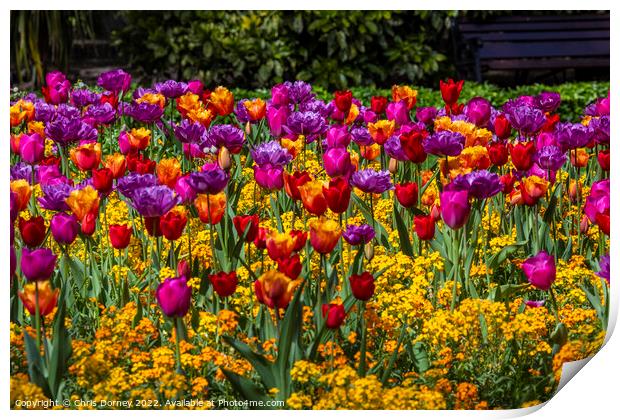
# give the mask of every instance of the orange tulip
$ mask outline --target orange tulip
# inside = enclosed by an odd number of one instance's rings
[[[296,288],[301,282],[301,280],[292,280],[284,274],[275,270],[271,270],[261,275],[255,283],[255,291],[258,301],[266,305],[271,308],[286,308],[291,300]]]
[[[161,108],[165,108],[166,101],[165,97],[161,94],[157,93],[146,93],[136,100],[137,103],[142,103],[146,102],[153,105],[157,105]]]
[[[212,119],[214,118],[214,114],[208,109],[200,108],[196,108],[191,110],[187,113],[187,118],[194,122],[197,122],[201,124],[205,127],[208,127],[211,123]]]
[[[89,213],[94,214],[97,210],[99,206],[99,193],[91,186],[89,185],[80,190],[76,190],[72,191],[65,201],[77,219],[83,222]]]
[[[328,254],[332,252],[341,236],[341,230],[340,225],[335,221],[330,219],[320,218],[311,221],[309,225],[310,229],[310,241],[314,249],[321,254]]]
[[[20,124],[24,121],[31,121],[34,116],[34,105],[32,102],[26,101],[19,99],[15,104],[10,107],[10,122],[11,128]]]
[[[547,180],[534,175],[523,179],[522,180],[519,187],[524,204],[531,206],[535,205],[542,196],[544,196],[547,191],[549,184]]]
[[[410,87],[405,85],[401,86],[395,84],[392,88],[392,98],[393,102],[398,102],[402,100],[406,102],[408,110],[411,110],[415,105],[417,100],[417,96],[418,92]]]
[[[351,104],[351,106],[347,115],[345,122],[345,124],[350,125],[356,120],[359,115],[359,109],[357,105],[355,104]]]
[[[181,167],[180,163],[177,159],[173,157],[174,158],[166,158],[161,160],[157,165],[156,171],[158,179],[160,183],[166,185],[171,188],[174,189],[176,182],[181,175]]]
[[[201,108],[200,97],[194,93],[188,92],[176,99],[177,109],[184,118],[190,111],[199,109]]]
[[[60,290],[58,289],[52,289],[49,279],[44,281],[34,282],[28,282],[22,291],[18,291],[18,294],[24,306],[32,316],[36,314],[37,293],[38,295],[38,303],[40,316],[45,316],[51,313],[57,304],[57,300]]]
[[[221,192],[215,195],[199,194],[194,201],[194,204],[198,212],[199,218],[203,223],[212,224],[214,225],[220,222],[224,214],[226,206],[226,196],[224,192]]]
[[[94,169],[98,167],[101,161],[101,144],[96,142],[89,142],[71,149],[70,154],[71,159],[78,168],[82,171],[86,171]]]
[[[327,208],[327,201],[324,195],[323,190],[324,182],[317,180],[309,181],[298,187],[301,197],[302,202],[307,211],[318,216],[324,214]]]
[[[284,258],[288,258],[294,250],[295,246],[295,238],[289,233],[271,232],[266,240],[266,246],[269,256],[272,260],[277,261]]]
[[[214,108],[213,109],[217,115],[224,116],[229,114],[233,112],[234,104],[234,96],[229,90],[222,86],[218,86],[211,94],[210,99],[210,108]]]
[[[572,165],[579,168],[585,167],[587,164],[589,159],[589,155],[584,147],[579,149],[573,150],[570,151],[570,160]]]
[[[370,134],[374,141],[380,145],[384,144],[389,138],[393,133],[395,129],[395,121],[387,120],[380,120],[376,122],[368,124],[368,130]]]
[[[372,144],[368,146],[360,146],[360,150],[362,157],[363,157],[367,160],[371,161],[377,158],[380,154],[381,149],[379,145],[375,143]]]
[[[247,100],[243,102],[243,104],[247,111],[251,121],[254,122],[264,118],[266,114],[266,105],[265,101],[259,98],[252,100]]]
[[[143,127],[139,128],[134,128],[127,132],[127,138],[131,147],[138,150],[144,150],[149,145],[151,138],[151,130],[150,130]]]
[[[31,133],[36,133],[40,135],[41,137],[45,138],[45,125],[43,122],[39,121],[29,121],[27,126],[28,128],[28,133],[33,134]]]
[[[111,171],[114,178],[116,179],[124,175],[127,167],[125,156],[122,154],[117,152],[107,156],[104,165],[107,168]]]
[[[30,185],[27,181],[23,179],[11,181],[10,186],[11,191],[15,194],[16,198],[16,203],[18,211],[22,211],[27,208],[32,193],[32,189]]]

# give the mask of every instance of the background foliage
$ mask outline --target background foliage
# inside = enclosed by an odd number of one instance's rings
[[[328,88],[341,88],[354,85],[375,86],[388,86],[394,83],[426,80],[451,73],[450,66],[443,68],[449,39],[450,18],[456,16],[458,12],[444,11],[411,11],[403,12],[381,11],[180,11],[153,12],[131,11],[121,14],[126,24],[112,35],[119,52],[132,68],[138,69],[150,76],[184,78],[199,77],[208,84],[213,83],[252,87],[271,85],[286,80],[303,79]]]

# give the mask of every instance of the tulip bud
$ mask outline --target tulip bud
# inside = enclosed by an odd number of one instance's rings
[[[431,208],[430,214],[432,218],[435,222],[439,221],[441,218],[441,214],[439,205],[433,204]]]
[[[217,159],[219,167],[225,171],[226,171],[230,169],[232,165],[232,161],[230,155],[230,151],[224,146],[219,149]]]
[[[388,168],[389,172],[393,174],[396,173],[396,172],[398,168],[398,162],[396,159],[392,158],[391,157],[389,163]]]
[[[585,215],[584,215],[581,220],[580,225],[580,232],[585,235],[588,233],[590,223],[588,217]]]
[[[251,133],[251,125],[249,121],[246,123],[245,130],[246,135],[250,135]]]
[[[569,197],[571,201],[573,204],[577,203],[579,198],[581,194],[581,185],[576,182],[575,180],[571,180],[569,187]]]
[[[364,255],[367,260],[370,261],[374,258],[374,247],[371,241],[364,246]]]

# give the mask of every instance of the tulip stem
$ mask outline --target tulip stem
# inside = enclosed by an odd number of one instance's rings
[[[175,345],[176,355],[177,373],[182,373],[181,363],[180,350],[180,335],[182,326],[181,325],[183,321],[184,320],[180,317],[175,317]]]
[[[365,302],[361,301],[359,303],[359,313],[361,324],[361,333],[360,360],[358,368],[358,376],[362,377],[365,376],[366,370],[366,348],[367,332],[367,328],[364,316],[365,308]]]
[[[549,288],[549,293],[552,305],[554,312],[554,316],[556,321],[556,325],[560,323],[558,308],[557,301],[554,293],[552,289],[552,287]]]
[[[38,281],[35,281],[35,323],[36,335],[37,351],[40,351],[41,345],[41,325],[40,327],[41,320],[39,302],[39,296]]]

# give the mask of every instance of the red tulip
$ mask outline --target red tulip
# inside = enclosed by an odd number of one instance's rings
[[[208,276],[209,279],[216,293],[221,297],[226,297],[231,295],[235,292],[238,282],[236,273],[235,271],[229,273],[221,272],[216,274],[212,274]]]
[[[606,172],[610,170],[610,150],[608,149],[606,150],[602,150],[598,152],[597,160],[602,169]]]
[[[301,251],[304,247],[306,243],[307,239],[307,233],[303,231],[297,230],[291,230],[289,233],[290,235],[293,239],[293,252],[297,252]]]
[[[94,208],[93,210],[89,212],[82,218],[80,226],[82,234],[90,236],[94,233],[96,227],[96,223],[98,215],[98,208]]]
[[[173,209],[160,218],[159,222],[159,226],[162,233],[165,238],[171,241],[176,240],[180,238],[187,223],[187,218],[184,210]]]
[[[338,329],[342,324],[346,316],[345,307],[341,304],[323,304],[322,309],[322,313],[324,318],[326,318],[326,324],[327,328],[332,329]]]
[[[414,229],[420,240],[424,240],[428,241],[433,239],[435,232],[435,221],[431,215],[423,216],[417,214],[414,218]]]
[[[160,225],[160,217],[144,217],[144,224],[148,234],[151,236],[155,237],[159,237],[163,235]]]
[[[492,164],[496,166],[502,166],[507,163],[508,159],[508,149],[503,142],[495,142],[487,144],[487,147],[489,158]]]
[[[307,171],[297,171],[292,174],[285,172],[283,173],[285,191],[293,200],[297,201],[301,200],[301,195],[299,189],[299,187],[312,180],[311,177]]]
[[[347,209],[349,205],[351,193],[351,188],[348,182],[344,178],[338,177],[330,180],[328,186],[323,186],[323,195],[327,202],[329,209],[335,213],[344,213]]]
[[[127,157],[127,166],[130,171],[136,172],[140,174],[153,174],[155,170],[156,166],[156,162],[149,159],[145,157],[138,155],[131,155]]]
[[[260,227],[259,226],[258,231],[256,237],[253,242],[255,246],[259,249],[266,249],[266,241],[270,234],[270,230],[268,228]]]
[[[19,219],[18,225],[23,242],[30,248],[35,248],[42,244],[46,234],[47,229],[44,220],[42,216],[37,216],[26,220],[21,217]]]
[[[413,207],[417,204],[418,196],[418,185],[414,182],[405,182],[407,183],[395,184],[395,194],[398,201],[403,207],[409,208]]]
[[[511,159],[513,164],[518,170],[523,171],[527,171],[533,166],[534,162],[533,156],[536,151],[536,148],[533,142],[520,142],[515,145],[510,144],[509,147]]]
[[[125,225],[109,225],[109,235],[110,241],[112,245],[115,249],[122,249],[126,248],[129,244],[131,239],[132,229]]]
[[[255,240],[258,234],[259,225],[259,219],[258,215],[245,215],[243,216],[235,216],[233,219],[233,223],[235,228],[237,232],[240,237],[244,234],[248,225],[250,226],[248,229],[247,234],[244,241],[249,243]]]
[[[427,157],[427,153],[426,153],[422,144],[422,141],[427,133],[424,131],[411,131],[407,133],[402,133],[400,136],[401,144],[403,151],[407,157],[410,162],[417,163],[421,163],[425,161]]]
[[[104,194],[108,193],[112,190],[114,177],[112,171],[107,168],[100,169],[92,169],[92,179],[94,188],[98,191]]]
[[[515,178],[512,174],[508,173],[503,175],[500,178],[500,182],[502,186],[502,191],[504,194],[508,194],[513,190],[516,179]]]
[[[355,275],[350,276],[349,280],[352,292],[355,298],[359,300],[366,301],[370,299],[373,295],[375,290],[374,277],[368,272],[364,272],[359,275]]]
[[[286,258],[282,258],[278,260],[278,271],[282,272],[288,277],[293,279],[298,278],[301,273],[302,269],[301,261],[299,254],[296,253]]]
[[[345,91],[336,91],[334,95],[335,99],[335,104],[337,109],[345,114],[349,113],[352,103],[352,92],[349,90]]]
[[[388,102],[388,98],[387,98],[383,96],[372,96],[371,101],[371,110],[377,114],[377,115],[381,114],[386,111],[385,110],[387,106]]]
[[[512,128],[507,118],[502,114],[496,116],[494,123],[494,130],[496,135],[500,140],[504,140],[510,136]]]
[[[440,89],[443,101],[449,106],[453,106],[458,100],[464,83],[463,79],[457,82],[454,82],[453,79],[448,79],[447,83],[442,80],[440,82]]]

